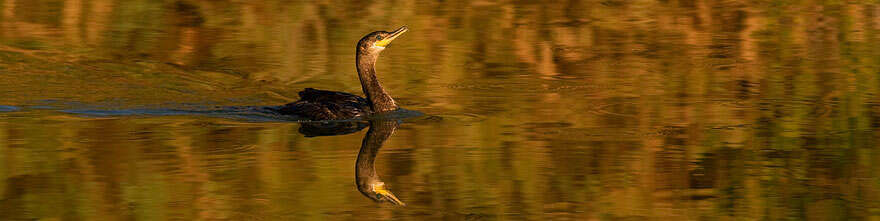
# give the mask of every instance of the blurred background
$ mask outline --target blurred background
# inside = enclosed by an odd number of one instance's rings
[[[880,74],[880,2],[873,0],[716,0],[420,1],[162,0],[0,0],[0,220],[362,220],[366,219],[533,220],[880,220],[880,133]],[[406,122],[388,139],[375,160],[378,173],[406,207],[374,202],[358,193],[354,180],[354,163],[366,130],[341,136],[306,137],[297,132],[299,123],[178,114],[171,109],[234,106],[273,106],[296,100],[301,88],[310,87],[362,94],[353,62],[357,39],[374,30],[393,30],[405,24],[410,29],[380,56],[377,71],[382,84],[403,107],[426,115]]]

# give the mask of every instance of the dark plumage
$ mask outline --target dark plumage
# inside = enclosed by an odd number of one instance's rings
[[[309,120],[334,120],[364,117],[376,113],[382,113],[397,110],[398,106],[391,97],[378,82],[374,66],[379,55],[391,41],[398,37],[409,29],[404,26],[393,32],[378,31],[368,34],[359,41],[356,51],[357,71],[362,88],[366,98],[347,93],[307,88],[299,93],[300,100],[285,105],[277,109],[280,114],[297,116]]]
[[[368,101],[364,98],[349,93],[319,90],[311,88],[307,88],[299,93],[300,100],[285,105],[279,109],[279,112],[288,115],[295,115],[313,120],[351,119],[368,115],[373,112]]]

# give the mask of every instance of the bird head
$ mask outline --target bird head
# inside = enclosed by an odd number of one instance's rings
[[[368,34],[361,39],[358,44],[358,51],[361,53],[377,55],[387,47],[391,42],[404,33],[409,29],[405,26],[404,26],[392,32],[382,31],[376,31]]]

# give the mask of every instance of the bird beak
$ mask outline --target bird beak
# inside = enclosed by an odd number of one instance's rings
[[[378,41],[373,45],[377,46],[384,47],[391,43],[392,41],[401,35],[409,29],[405,26],[402,26],[402,27],[398,29],[393,32],[387,37],[382,40]]]
[[[391,203],[401,206],[405,206],[406,204],[401,201],[392,193],[383,186],[379,186],[375,187],[374,191],[388,199]]]

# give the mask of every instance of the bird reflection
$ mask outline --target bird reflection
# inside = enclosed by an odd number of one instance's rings
[[[369,129],[364,138],[355,164],[355,178],[358,191],[368,198],[378,202],[388,202],[397,205],[404,206],[405,204],[392,193],[381,180],[377,174],[374,165],[376,157],[383,144],[393,133],[399,125],[399,122],[395,120],[373,120],[369,122]],[[329,136],[346,134],[356,132],[366,127],[367,122],[329,122],[327,123],[304,123],[299,131],[306,136]]]
[[[384,183],[380,179],[375,171],[374,162],[377,155],[384,142],[390,137],[399,125],[398,121],[371,121],[369,129],[363,140],[356,162],[356,174],[355,178],[358,189],[365,196],[378,202],[389,202],[398,205],[406,205],[401,201],[391,192],[386,187]]]
[[[332,136],[348,134],[360,131],[364,128],[369,125],[367,122],[359,121],[345,121],[335,122],[329,121],[327,122],[310,122],[302,123],[299,132],[307,137],[324,136]]]

